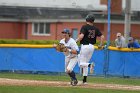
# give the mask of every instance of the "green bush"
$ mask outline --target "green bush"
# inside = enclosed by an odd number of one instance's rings
[[[0,44],[55,44],[53,43],[58,44],[59,42],[59,40],[30,40],[16,39],[0,39]],[[99,45],[100,43],[98,40],[95,45]],[[80,45],[80,42],[76,43],[79,45]],[[104,43],[105,46],[106,42],[106,40]]]
[[[13,39],[0,39],[0,44],[52,44],[56,43],[56,44],[60,41],[56,40],[27,40]]]

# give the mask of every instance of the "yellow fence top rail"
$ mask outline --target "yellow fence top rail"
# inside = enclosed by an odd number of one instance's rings
[[[0,44],[0,47],[4,47],[15,48],[52,48],[54,46],[52,45],[43,45],[29,44]]]
[[[121,49],[118,48],[109,46],[109,50],[122,51],[128,52],[133,51],[140,51],[140,48],[119,48]]]
[[[51,48],[54,46],[52,45],[43,45],[29,44],[0,44],[0,47],[4,47],[13,48]],[[134,51],[140,51],[140,48],[136,49],[132,48],[120,48],[120,49],[115,47],[109,46],[108,50],[109,48],[109,50],[120,51],[127,51],[125,52]],[[94,45],[95,49],[99,49],[97,48],[99,47],[95,46]]]

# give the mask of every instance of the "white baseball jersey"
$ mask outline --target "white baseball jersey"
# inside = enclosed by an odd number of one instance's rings
[[[77,54],[73,54],[69,53],[68,54],[64,52],[65,58],[65,71],[68,70],[73,71],[73,69],[75,66],[77,62]],[[68,42],[65,42],[65,38],[61,40],[60,39],[60,43],[64,44],[67,48],[74,50],[79,51],[78,45],[77,44],[73,38],[70,38]]]
[[[64,44],[68,49],[70,49],[74,50],[79,51],[78,45],[77,44],[73,38],[70,38],[68,42],[65,42],[65,39],[60,40],[60,43]],[[72,58],[70,57],[78,56],[75,54],[68,53],[70,54],[68,54],[64,53],[66,57]]]

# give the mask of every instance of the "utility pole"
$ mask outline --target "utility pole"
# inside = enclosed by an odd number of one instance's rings
[[[125,29],[124,36],[127,42],[129,37],[130,37],[131,29],[131,22],[130,24],[131,20],[131,0],[125,0],[125,5],[126,3],[125,8],[125,26],[124,31]]]

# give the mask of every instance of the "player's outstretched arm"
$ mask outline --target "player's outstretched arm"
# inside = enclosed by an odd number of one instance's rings
[[[100,40],[100,44],[102,47],[104,40],[104,35],[101,35]]]
[[[78,42],[82,40],[84,36],[85,35],[81,33],[75,41]]]
[[[104,36],[102,34],[100,37],[100,45],[98,45],[98,49],[102,49],[103,48]]]

